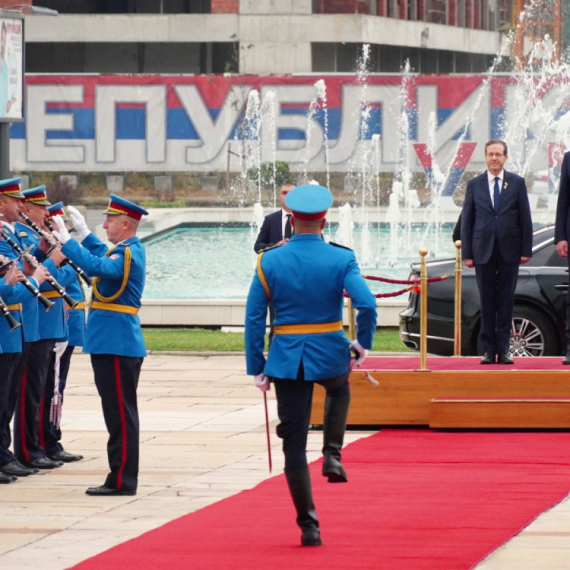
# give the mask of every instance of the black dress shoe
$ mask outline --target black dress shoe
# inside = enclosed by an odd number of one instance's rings
[[[49,456],[50,459],[54,461],[60,461],[66,463],[79,461],[83,459],[82,455],[68,453],[67,451],[63,450]]]
[[[495,364],[496,362],[496,357],[495,353],[491,352],[486,352],[483,358],[480,362],[480,364]]]
[[[40,469],[52,469],[60,467],[64,464],[60,461],[53,461],[47,458],[39,458],[31,461],[27,463],[28,467]]]
[[[12,482],[17,480],[17,477],[0,473],[0,484],[8,484]]]
[[[136,495],[136,490],[123,490],[110,488],[103,485],[102,486],[89,488],[86,490],[86,494],[94,496],[116,496],[121,495],[132,496]]]
[[[514,362],[513,360],[508,354],[504,353],[499,353],[498,356],[497,360],[498,364],[512,365]]]
[[[565,365],[570,365],[570,350],[568,350],[565,358],[563,359],[562,364]]]
[[[6,475],[20,477],[25,477],[37,473],[38,469],[31,469],[20,464],[16,461],[13,461],[4,465],[0,467],[0,472]]]

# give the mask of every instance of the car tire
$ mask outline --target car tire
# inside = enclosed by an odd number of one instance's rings
[[[545,314],[538,309],[523,305],[515,305],[513,312],[513,321],[518,333],[522,331],[522,335],[513,335],[511,330],[511,342],[510,355],[516,357],[541,356],[558,356],[560,353],[559,341],[555,327],[549,316]],[[480,328],[478,326],[477,337],[477,352],[480,356],[484,353],[479,334]]]

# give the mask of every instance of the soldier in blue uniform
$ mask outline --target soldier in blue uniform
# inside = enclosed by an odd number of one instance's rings
[[[39,339],[31,343],[28,359],[21,380],[21,388],[15,415],[14,428],[14,449],[16,456],[20,462],[32,468],[51,469],[63,466],[63,461],[48,458],[41,442],[41,419],[45,405],[44,396],[50,359],[58,339],[64,338],[67,334],[64,303],[60,293],[47,280],[39,287],[42,294],[53,302],[54,306],[48,312],[42,307],[38,307],[38,327]],[[15,230],[24,247],[31,247],[31,252],[57,282],[64,287],[77,276],[71,267],[61,265],[65,259],[59,248],[53,249],[46,258],[49,246],[33,228],[23,222],[16,222]],[[47,215],[47,207],[51,205],[47,199],[46,189],[44,185],[22,191],[24,198],[22,211],[36,226],[45,232],[49,231],[45,223]]]
[[[0,423],[4,422],[6,417],[13,370],[19,356],[23,349],[23,334],[21,328],[21,303],[11,303],[14,299],[22,296],[18,284],[26,278],[19,268],[7,270],[0,280],[0,298],[7,308],[10,314],[19,325],[15,330],[4,316],[0,317]],[[4,449],[0,443],[0,466],[6,466],[8,472],[13,469],[22,477],[31,474],[27,468],[14,464],[15,458],[8,448]],[[18,476],[8,473],[4,473],[0,467],[0,484],[5,484],[16,480]],[[9,259],[0,254],[0,266],[8,263]]]
[[[83,352],[90,353],[97,389],[101,398],[104,417],[109,434],[108,457],[111,471],[102,486],[87,489],[86,494],[99,496],[118,495],[135,495],[138,481],[139,447],[139,424],[136,392],[141,368],[146,352],[138,314],[145,281],[145,249],[136,235],[139,220],[148,213],[136,204],[112,194],[108,208],[104,212],[107,216],[104,226],[109,241],[116,246],[110,249],[89,231],[82,215],[72,207],[67,208],[78,235],[78,240],[71,239],[63,221],[58,217],[53,218],[59,226],[58,238],[63,244],[62,252],[88,274],[98,278],[93,288],[93,299],[89,312]]]
[[[11,313],[23,326],[11,332],[5,322],[0,322],[0,334],[4,351],[14,354],[11,369],[2,367],[2,378],[5,383],[3,412],[0,418],[0,472],[10,476],[27,476],[35,473],[39,470],[22,465],[10,450],[12,440],[10,426],[16,407],[20,390],[20,381],[24,372],[32,343],[39,340],[38,321],[38,302],[33,294],[21,285],[14,288],[14,295],[9,299]],[[20,177],[0,181],[0,212],[2,216],[2,224],[0,240],[0,254],[10,259],[16,259],[18,255],[5,239],[10,239],[23,249],[24,245],[16,234],[15,225],[19,218],[23,196],[19,189]],[[48,270],[41,266],[35,270],[20,260],[18,264],[34,287],[39,288],[48,275]]]
[[[51,353],[43,401],[40,434],[40,443],[46,454],[50,459],[67,463],[81,460],[84,456],[67,452],[61,443],[62,433],[56,418],[50,419],[50,412],[56,415],[63,402],[64,392],[72,355],[76,346],[82,347],[85,331],[85,295],[79,276],[75,273],[73,280],[66,285],[66,292],[74,299],[80,301],[74,308],[65,303],[64,309],[67,322],[67,336],[57,340],[55,350]],[[63,201],[47,207],[48,221],[58,214],[65,221],[69,221],[63,210]],[[51,404],[56,383],[56,362],[58,370],[58,395],[59,403],[52,408]]]
[[[269,380],[275,385],[280,423],[276,432],[283,441],[286,480],[297,512],[297,523],[302,530],[301,545],[316,546],[322,544],[312,492],[306,454],[306,446],[314,382],[321,384],[326,390],[323,444],[323,474],[331,482],[344,482],[348,479],[340,460],[350,398],[348,380],[351,350],[359,354],[356,364],[360,363],[371,346],[376,324],[376,301],[362,277],[353,252],[344,247],[326,243],[320,236],[326,222],[325,215],[332,202],[332,195],[328,189],[314,185],[303,185],[288,192],[286,203],[293,213],[294,234],[286,244],[263,251],[258,257],[257,268],[247,299],[245,333],[247,372],[255,377],[255,384],[263,391],[269,389]],[[342,323],[343,293],[346,289],[358,311],[358,339],[350,343],[344,334]],[[274,337],[266,360],[263,354],[267,307],[270,299],[275,308]]]

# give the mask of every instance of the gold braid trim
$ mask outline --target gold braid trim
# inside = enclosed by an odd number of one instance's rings
[[[268,299],[271,299],[271,294],[264,274],[261,265],[261,260],[263,255],[263,251],[258,255],[257,262],[257,273],[263,287],[266,293]]]
[[[124,274],[121,286],[117,293],[111,296],[107,297],[102,296],[98,290],[97,284],[101,279],[97,277],[93,279],[93,294],[98,301],[105,303],[112,303],[120,297],[126,288],[129,278],[132,256],[129,248],[125,246],[124,259]],[[119,246],[115,246],[108,251],[105,255],[107,257]]]

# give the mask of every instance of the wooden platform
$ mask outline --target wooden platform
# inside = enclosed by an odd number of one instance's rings
[[[374,369],[352,371],[350,379],[352,401],[348,419],[348,425],[375,425],[430,426],[431,401],[437,398],[470,399],[570,399],[570,367],[551,370],[544,369],[544,361],[539,364],[542,369],[518,369],[510,367],[496,367],[461,370],[459,361],[449,358],[449,364],[455,369],[451,370],[440,369],[429,371],[406,370],[403,362],[403,369],[382,370]],[[315,386],[311,424],[322,425],[325,392],[321,386]],[[500,417],[503,412],[499,411],[499,421],[483,427],[515,427],[502,425]],[[379,384],[375,387],[367,380],[368,374]],[[529,425],[520,425],[516,427],[538,427],[529,420]],[[533,368],[529,362],[524,362],[525,368]]]
[[[430,413],[430,428],[515,428],[570,429],[570,398],[529,398],[525,399],[507,398],[485,398],[481,399],[471,398],[466,399],[452,398],[435,398],[431,400]]]

